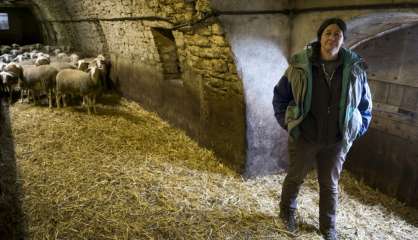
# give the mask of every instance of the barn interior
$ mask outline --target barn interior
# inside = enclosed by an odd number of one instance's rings
[[[9,92],[2,93],[1,116],[0,161],[0,239],[294,239],[321,239],[317,229],[318,188],[313,172],[308,178],[303,189],[298,218],[303,222],[301,232],[295,235],[286,231],[278,217],[278,197],[288,164],[287,149],[288,133],[277,125],[272,106],[273,89],[288,66],[288,59],[315,39],[318,26],[325,19],[336,16],[345,20],[349,30],[344,46],[358,52],[368,63],[368,78],[373,100],[373,119],[367,134],[355,142],[346,160],[340,188],[339,235],[344,239],[416,239],[418,235],[418,107],[418,1],[375,0],[371,1],[241,0],[125,0],[117,1],[95,0],[0,0],[0,59],[6,63],[18,56],[12,50],[25,46],[29,49],[43,51],[56,60],[61,56],[71,62],[70,54],[76,54],[81,59],[96,59],[99,55],[107,68],[103,75],[103,94],[97,97],[97,113],[87,114],[79,98],[71,102],[68,107],[58,109],[55,103],[49,109],[46,97],[37,104],[19,100],[20,93],[16,90],[9,104]]]

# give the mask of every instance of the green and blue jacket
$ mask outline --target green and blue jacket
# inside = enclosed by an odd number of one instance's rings
[[[363,135],[367,130],[371,121],[372,111],[372,103],[370,90],[367,81],[367,76],[365,64],[361,57],[349,49],[342,48],[339,53],[342,58],[343,69],[341,95],[339,103],[339,126],[342,137],[343,152],[347,153],[351,146],[354,140]],[[300,130],[299,126],[310,110],[312,99],[312,61],[313,47],[308,48],[292,57],[289,63],[289,66],[284,75],[274,89],[273,105],[276,118],[281,126],[288,131],[290,138],[294,140],[300,136]]]

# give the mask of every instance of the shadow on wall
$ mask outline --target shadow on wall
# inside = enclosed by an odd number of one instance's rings
[[[0,239],[23,239],[24,228],[23,219],[23,215],[19,198],[20,185],[18,184],[17,177],[16,160],[10,119],[8,105],[1,101],[0,106],[0,182]]]

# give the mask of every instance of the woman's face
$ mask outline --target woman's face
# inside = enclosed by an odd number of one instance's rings
[[[337,24],[331,24],[326,27],[321,36],[320,43],[321,44],[321,48],[327,52],[330,52],[335,53],[339,51],[343,43],[344,39],[343,33],[341,29],[339,28]]]

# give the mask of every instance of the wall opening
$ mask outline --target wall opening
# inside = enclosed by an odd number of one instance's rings
[[[154,40],[158,50],[163,69],[164,79],[169,80],[181,80],[181,73],[180,66],[177,53],[177,49],[174,36],[171,30],[162,28],[151,28]]]
[[[7,13],[0,13],[0,30],[9,30],[9,18]]]
[[[43,40],[41,32],[40,24],[30,9],[26,7],[19,7],[13,8],[7,7],[9,8],[0,8],[0,34],[1,44],[5,44],[10,45],[16,43],[21,45],[37,43],[43,43]]]

